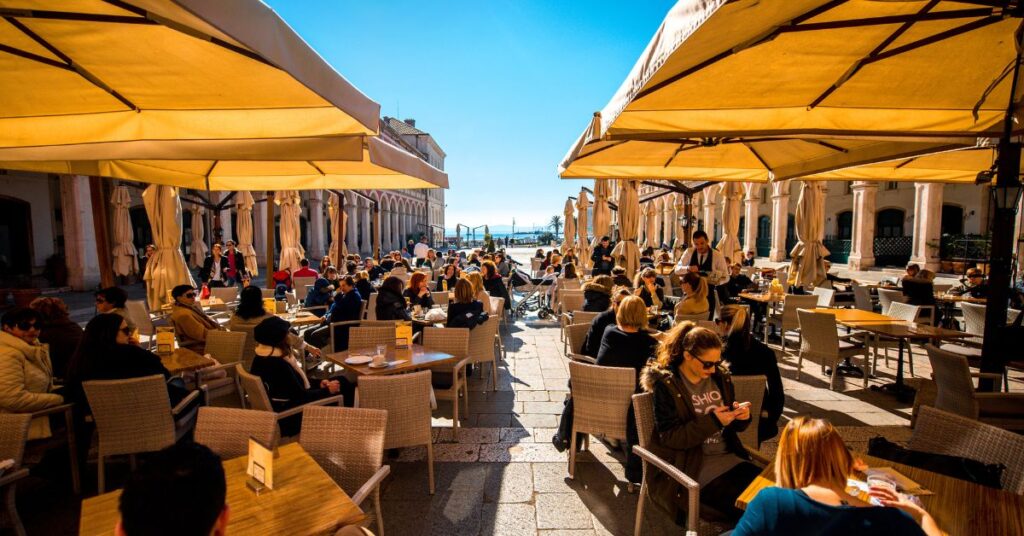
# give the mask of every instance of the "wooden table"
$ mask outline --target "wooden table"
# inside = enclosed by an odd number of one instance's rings
[[[740,298],[764,304],[770,304],[783,303],[785,294],[776,294],[744,291],[739,293]]]
[[[279,313],[275,315],[289,322],[293,327],[300,328],[321,324],[322,318],[308,312],[303,311],[298,313]]]
[[[164,366],[172,375],[176,375],[201,369],[215,365],[214,361],[192,350],[185,348],[177,348],[170,354],[160,355],[161,361]]]
[[[1008,492],[994,489],[862,454],[857,454],[871,467],[892,467],[935,494],[920,497],[925,508],[936,520],[940,528],[952,536],[968,535],[973,536],[1024,534],[1024,497]],[[735,505],[743,510],[760,490],[774,485],[774,464],[769,464],[738,498]]]
[[[340,527],[362,522],[365,518],[363,512],[297,442],[279,447],[279,457],[274,460],[274,489],[265,491],[258,496],[246,486],[246,456],[223,461],[227,486],[226,500],[230,510],[227,532],[231,534],[333,535]],[[83,536],[111,535],[119,518],[118,501],[122,491],[118,490],[84,500],[82,504],[79,534]]]
[[[344,362],[351,355],[372,355],[376,352],[376,348],[351,349],[336,353],[324,354],[327,359],[346,369],[359,375],[389,375],[409,372],[440,365],[453,364],[459,360],[456,356],[426,348],[421,345],[413,344],[406,348],[398,349],[392,344],[388,344],[385,356],[389,363],[401,360],[405,362],[378,369],[370,368],[368,364],[364,365],[349,365]]]
[[[987,304],[987,298],[975,298],[969,295],[954,295],[936,292],[935,295],[935,299],[940,302],[955,303],[959,303],[964,302],[976,304]]]

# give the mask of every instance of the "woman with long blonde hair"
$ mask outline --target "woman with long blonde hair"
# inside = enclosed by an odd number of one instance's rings
[[[490,300],[490,296],[484,288],[484,281],[481,272],[477,271],[464,273],[463,277],[471,284],[474,298],[482,304],[484,312],[490,315],[492,312]]]
[[[921,507],[886,488],[872,487],[868,493],[882,505],[875,506],[846,492],[847,479],[864,465],[853,457],[835,428],[826,420],[799,416],[786,426],[781,435],[775,461],[776,487],[763,488],[748,506],[732,535],[743,536],[766,534],[783,534],[797,536],[822,534],[859,536],[920,535],[937,536],[942,533],[932,516]]]

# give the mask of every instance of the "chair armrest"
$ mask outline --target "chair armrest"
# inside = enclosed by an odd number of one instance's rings
[[[66,413],[71,411],[74,404],[68,403],[36,411],[31,413],[33,418],[51,415],[61,413]]]
[[[768,465],[772,463],[772,460],[768,458],[758,450],[748,445],[744,445],[744,447],[753,460],[764,465]]]
[[[997,392],[974,392],[974,398],[979,401],[986,400],[995,400],[1021,403],[1019,404],[1024,404],[1024,393],[1017,392],[1013,393]]]
[[[358,506],[369,496],[370,492],[379,487],[384,478],[386,478],[390,473],[390,466],[384,465],[377,470],[356,492],[351,498],[354,504]]]
[[[570,360],[591,364],[596,364],[596,359],[586,355],[574,353],[570,352],[568,356]]]
[[[317,400],[276,413],[277,420],[300,414],[305,407],[314,406],[332,405],[330,404],[342,405],[343,401],[343,395],[336,395]]]
[[[21,468],[14,471],[0,476],[0,488],[28,476],[30,472],[28,468]]]
[[[999,380],[1001,381],[1003,376],[999,373],[977,372],[971,372],[970,374],[972,377]]]
[[[700,487],[697,482],[674,466],[642,447],[638,445],[633,447],[633,452],[642,459],[645,463],[649,463],[665,473],[685,488],[687,492],[687,536],[696,535],[699,527],[699,520],[700,504],[699,499]]]
[[[193,401],[200,396],[200,391],[205,390],[205,386],[201,386],[200,390],[195,390],[191,392],[175,406],[172,410],[172,414],[176,416],[181,412]]]
[[[225,364],[215,365],[196,370],[198,378],[202,378],[208,375],[208,373],[222,371],[226,371],[230,376],[237,371],[236,363],[227,363]]]

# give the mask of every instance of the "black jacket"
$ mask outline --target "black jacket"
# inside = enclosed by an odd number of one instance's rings
[[[622,286],[632,288],[633,282],[625,275],[617,275],[613,277],[613,284],[616,286]]]
[[[734,297],[739,296],[740,292],[745,291],[753,285],[753,281],[744,274],[742,274],[735,276],[730,276],[729,280],[726,284],[730,296]]]
[[[614,266],[614,262],[610,260],[605,260],[601,257],[605,256],[610,257],[614,246],[610,243],[608,247],[604,248],[599,244],[595,247],[591,257],[593,264],[592,275],[610,275],[611,271]]]
[[[911,305],[926,306],[936,304],[934,292],[934,284],[930,281],[924,279],[914,278],[915,279],[906,278],[902,280],[902,287],[903,293],[908,299],[907,303]]]
[[[591,283],[583,284],[584,300],[583,311],[594,312],[602,312],[608,310],[611,305],[610,295],[605,287]]]
[[[251,373],[260,377],[263,382],[273,409],[278,412],[309,402],[330,396],[330,392],[318,386],[306,389],[300,373],[281,357],[268,357],[256,355],[251,365]],[[279,422],[282,436],[294,436],[301,430],[301,414],[284,419]]]
[[[782,414],[785,401],[784,390],[775,352],[763,343],[752,337],[748,338],[749,344],[744,350],[744,337],[736,336],[727,341],[723,350],[722,359],[730,363],[730,371],[733,376],[743,376],[762,375],[766,376],[767,387],[762,404],[762,411],[767,412],[768,416],[759,419],[758,443],[774,438],[778,433],[778,420]]]
[[[651,307],[654,303],[652,296],[646,286],[641,286],[640,289],[639,297],[643,300],[646,307]],[[671,304],[666,303],[664,293],[663,287],[657,285],[656,290],[656,294],[661,304],[661,309],[670,309],[672,308]]]
[[[459,279],[460,278],[456,276],[451,278],[446,278],[442,275],[437,278],[435,290],[439,292],[444,291],[443,281],[447,281],[447,291],[453,291],[455,286]]]
[[[638,386],[641,373],[650,358],[654,357],[658,342],[647,331],[640,331],[636,333],[629,333],[622,331],[618,326],[614,325],[605,329],[595,363],[600,366],[621,367],[630,367],[636,371],[635,379]]]
[[[488,320],[488,315],[483,312],[483,304],[479,301],[475,300],[469,303],[450,303],[448,307],[447,316],[446,327],[460,327],[469,328],[470,330]]]
[[[69,362],[84,334],[84,330],[76,323],[66,317],[55,322],[44,324],[39,336],[40,342],[49,344],[49,355],[54,376],[58,378],[64,378],[67,374],[67,370]]]
[[[590,357],[597,358],[602,342],[603,337],[606,329],[616,324],[616,311],[609,309],[599,315],[593,320],[583,343],[582,353]]]
[[[199,276],[201,283],[208,283],[211,279],[213,275],[213,255],[208,255],[204,260],[202,268],[200,269]],[[228,278],[224,273],[229,267],[228,261],[226,256],[221,256],[220,261],[221,280]]]
[[[376,315],[378,320],[411,320],[411,316],[406,307],[405,299],[402,295],[382,286],[378,293],[376,308]]]
[[[130,344],[115,344],[99,352],[80,355],[80,360],[70,365],[67,380],[67,390],[70,401],[82,404],[83,409],[89,407],[81,385],[84,381],[97,380],[112,380],[136,378],[154,375],[162,375],[166,380],[171,377],[158,356],[140,347]],[[188,394],[185,389],[172,385],[167,385],[172,407]]]
[[[506,287],[500,277],[494,277],[489,279],[484,279],[483,284],[484,288],[491,297],[500,298],[504,298],[504,307],[506,310],[511,309],[511,301]]]
[[[373,267],[367,270],[369,277],[369,281],[374,281],[380,278],[384,274],[386,270],[380,265],[374,265]]]
[[[330,323],[348,321],[360,320],[359,312],[362,305],[362,297],[358,290],[354,290],[347,293],[343,293],[339,292],[335,294],[333,301],[325,317],[328,318]]]
[[[421,297],[417,296],[417,293],[408,288],[403,291],[403,297],[409,299],[412,306],[419,305],[424,308],[428,309],[433,306],[433,302],[431,294],[428,292],[425,296]]]
[[[357,281],[355,286],[360,295],[361,299],[368,299],[370,294],[374,293],[375,290],[368,280],[364,279]]]
[[[244,257],[241,252],[236,249],[233,254],[235,259],[235,264],[236,272],[233,277],[235,280],[240,280],[243,275],[247,274],[247,272],[244,261]],[[231,253],[225,251],[222,257],[222,266],[226,275],[230,268],[230,264],[228,258]]]

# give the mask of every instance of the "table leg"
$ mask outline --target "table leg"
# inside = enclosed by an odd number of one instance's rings
[[[872,386],[873,390],[885,392],[895,395],[899,401],[906,402],[913,398],[915,391],[912,387],[905,385],[904,380],[903,365],[904,347],[907,342],[904,338],[899,338],[898,345],[898,357],[896,378],[894,382],[880,386]]]

